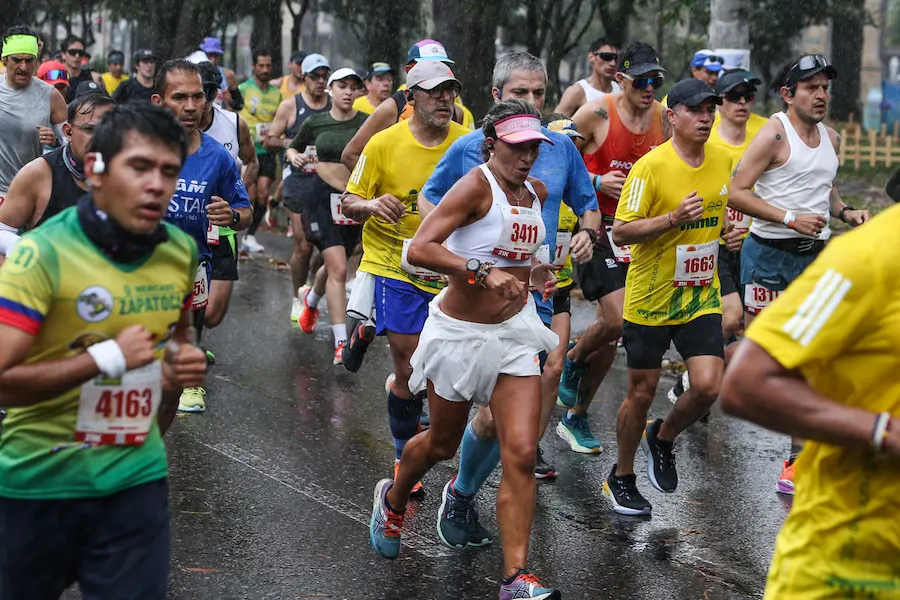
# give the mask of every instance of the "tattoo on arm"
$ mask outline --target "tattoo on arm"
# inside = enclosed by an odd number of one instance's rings
[[[735,166],[731,175],[732,178],[736,177],[738,173],[741,164],[741,160],[739,160]]]
[[[775,137],[776,140],[779,141],[781,140],[781,136],[780,134],[776,134]]]
[[[595,114],[601,118],[606,119],[608,119],[608,112],[604,109],[601,107],[597,107],[594,111]]]
[[[842,138],[840,134],[836,134],[836,141],[838,145],[840,145],[842,140]]]

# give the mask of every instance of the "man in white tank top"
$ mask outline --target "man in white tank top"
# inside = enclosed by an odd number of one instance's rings
[[[590,77],[578,81],[567,88],[554,112],[564,114],[570,117],[583,105],[588,102],[599,99],[608,94],[620,91],[620,87],[615,80],[618,61],[618,47],[602,36],[592,43],[588,55],[588,59],[592,67],[592,72]]]
[[[781,84],[779,91],[787,110],[775,114],[761,129],[734,170],[729,206],[754,217],[742,251],[741,282],[744,287],[745,322],[748,328],[752,319],[812,263],[832,234],[827,222],[830,216],[840,219],[854,227],[869,220],[869,211],[857,210],[841,201],[833,183],[838,169],[839,134],[821,123],[827,114],[830,80],[837,77],[837,71],[821,55],[806,55],[783,71],[784,75],[775,80]],[[785,461],[777,488],[780,493],[793,494],[793,462],[802,447],[803,440],[794,438],[789,459]]]

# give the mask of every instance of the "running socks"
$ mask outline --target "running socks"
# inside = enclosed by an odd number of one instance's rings
[[[345,322],[340,324],[335,324],[331,326],[334,338],[334,343],[336,349],[341,343],[345,343],[347,340],[347,332]]]
[[[307,306],[311,309],[316,309],[321,296],[317,294],[314,290],[314,288],[310,288],[306,296],[306,302]]]
[[[453,485],[454,490],[458,495],[471,496],[478,492],[490,474],[496,467],[500,461],[500,455],[499,442],[495,439],[484,439],[478,436],[471,422],[466,427],[461,443],[459,471]]]
[[[422,413],[422,401],[421,397],[409,399],[400,399],[391,390],[388,394],[388,411],[390,428],[395,447],[395,459],[400,460],[404,448],[408,440],[418,433],[419,418]]]
[[[263,219],[267,210],[267,205],[265,201],[263,201],[253,206],[254,210],[252,222],[247,231],[247,235],[255,235],[259,226]]]

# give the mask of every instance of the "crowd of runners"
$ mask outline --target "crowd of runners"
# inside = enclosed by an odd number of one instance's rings
[[[824,123],[835,68],[815,53],[788,62],[770,84],[784,106],[767,120],[752,111],[762,80],[705,49],[691,57],[690,78],[668,85],[665,63],[651,45],[635,41],[623,49],[603,38],[590,46],[591,75],[569,87],[551,113],[544,62],[523,51],[497,57],[490,89],[468,90],[441,43],[424,39],[409,48],[404,81],[388,62],[375,62],[364,71],[333,66],[323,54],[293,53],[287,75],[275,79],[271,51],[253,48],[251,77],[240,84],[216,38],[204,38],[190,56],[161,63],[150,49],[135,52],[129,77],[122,52],[109,52],[107,74],[86,68],[84,41],[67,37],[55,61],[42,39],[26,27],[15,27],[3,37],[0,88],[0,382],[0,598],[53,599],[76,580],[86,598],[164,598],[169,567],[169,510],[164,436],[176,413],[208,410],[203,378],[215,355],[201,346],[203,330],[224,323],[242,257],[265,255],[256,230],[289,214],[291,300],[282,312],[306,335],[315,331],[324,308],[333,336],[333,364],[357,373],[374,338],[386,336],[392,363],[384,384],[395,462],[393,475],[376,483],[368,539],[377,554],[393,560],[401,551],[407,505],[427,492],[421,480],[435,464],[460,454],[458,471],[443,487],[436,522],[440,541],[453,548],[490,545],[495,533],[477,517],[478,492],[501,464],[496,526],[503,552],[499,599],[563,597],[527,568],[538,480],[557,476],[539,446],[559,404],[565,410],[553,430],[577,454],[603,451],[588,421],[591,402],[623,345],[628,390],[618,409],[615,455],[601,489],[612,511],[633,517],[653,514],[638,484],[638,471],[661,493],[678,491],[675,440],[720,401],[724,411],[785,434],[783,470],[772,474],[773,490],[797,496],[776,547],[765,598],[895,597],[900,544],[896,521],[900,442],[891,417],[900,412],[900,299],[896,245],[900,207],[876,217],[843,203],[834,187],[841,138]],[[687,368],[670,390],[668,415],[647,419],[672,344]],[[589,327],[572,339],[571,290],[576,286],[597,311]],[[473,116],[461,98],[491,95],[488,114]],[[855,228],[832,241],[831,218]]]

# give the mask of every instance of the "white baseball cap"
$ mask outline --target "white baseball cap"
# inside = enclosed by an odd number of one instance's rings
[[[327,87],[331,86],[333,82],[345,79],[351,77],[356,78],[361,84],[363,80],[354,69],[347,67],[343,67],[333,72],[330,76],[327,82]]]

